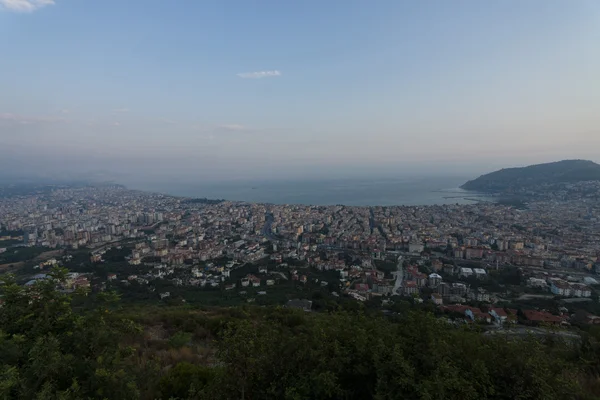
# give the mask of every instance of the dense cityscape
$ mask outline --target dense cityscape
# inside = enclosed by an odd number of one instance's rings
[[[192,302],[214,304],[244,302],[286,305],[314,311],[313,299],[341,299],[374,304],[388,312],[397,299],[406,298],[415,304],[430,303],[441,312],[461,320],[501,326],[508,321],[536,325],[544,322],[567,326],[574,317],[596,324],[600,317],[580,310],[596,310],[599,296],[595,275],[600,271],[600,209],[596,182],[583,182],[566,186],[553,197],[530,203],[524,208],[487,202],[463,205],[368,207],[257,204],[182,198],[130,190],[114,185],[55,188],[34,194],[8,196],[0,200],[0,265],[4,272],[16,272],[26,286],[44,278],[53,265],[64,265],[71,271],[67,289],[82,287],[97,291],[115,289],[134,300]]]
[[[0,281],[0,400],[600,400],[600,51],[600,1],[266,1],[135,1],[0,0]]]

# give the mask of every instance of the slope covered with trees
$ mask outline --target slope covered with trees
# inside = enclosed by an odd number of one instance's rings
[[[571,183],[585,181],[600,181],[600,166],[592,161],[580,160],[565,160],[557,162],[534,165],[520,168],[508,168],[493,172],[479,177],[464,184],[462,188],[467,190],[501,192],[509,190],[516,190],[531,187],[538,185],[564,183]]]
[[[53,278],[24,289],[9,280],[2,286],[3,304],[0,308],[0,398],[8,399],[441,399],[592,399],[599,395],[600,348],[595,334],[586,335],[580,343],[564,343],[554,338],[541,340],[527,337],[512,339],[484,335],[472,326],[457,327],[424,312],[408,312],[390,319],[364,312],[307,313],[272,307],[209,309],[171,307],[144,309],[119,309],[116,296],[109,294],[64,293],[56,289],[65,274],[59,270],[53,273]]]

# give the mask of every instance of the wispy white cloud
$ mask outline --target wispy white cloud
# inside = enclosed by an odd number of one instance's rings
[[[116,113],[125,113],[129,112],[129,109],[127,108],[117,108],[119,109],[114,109],[113,112]]]
[[[217,130],[232,131],[246,131],[250,129],[242,125],[236,124],[223,124],[225,125],[220,125],[216,127]]]
[[[56,1],[52,0],[0,0],[0,9],[17,12],[32,12],[48,5],[54,5]]]
[[[26,116],[17,114],[7,113],[0,113],[0,121],[12,123],[26,124],[43,123],[49,123],[68,122],[68,120],[64,118],[60,117],[49,116]]]
[[[241,78],[248,79],[257,79],[271,77],[277,77],[282,75],[280,71],[276,70],[271,70],[269,71],[260,71],[252,72],[238,73],[237,76]]]

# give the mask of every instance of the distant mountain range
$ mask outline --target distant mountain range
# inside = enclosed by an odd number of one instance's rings
[[[466,182],[461,188],[474,191],[499,192],[516,191],[531,188],[542,185],[579,182],[584,181],[600,181],[600,165],[591,161],[583,160],[564,160],[556,162],[527,166],[528,167],[502,169],[479,177],[479,178]]]

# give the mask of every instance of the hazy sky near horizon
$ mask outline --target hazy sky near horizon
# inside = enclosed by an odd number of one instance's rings
[[[600,159],[600,0],[538,0],[524,1],[434,0],[412,1],[390,0],[215,1],[113,0],[0,0],[0,166],[4,171],[53,175],[99,171],[130,181],[136,179],[262,179],[400,172],[482,173],[501,167],[571,158]]]

